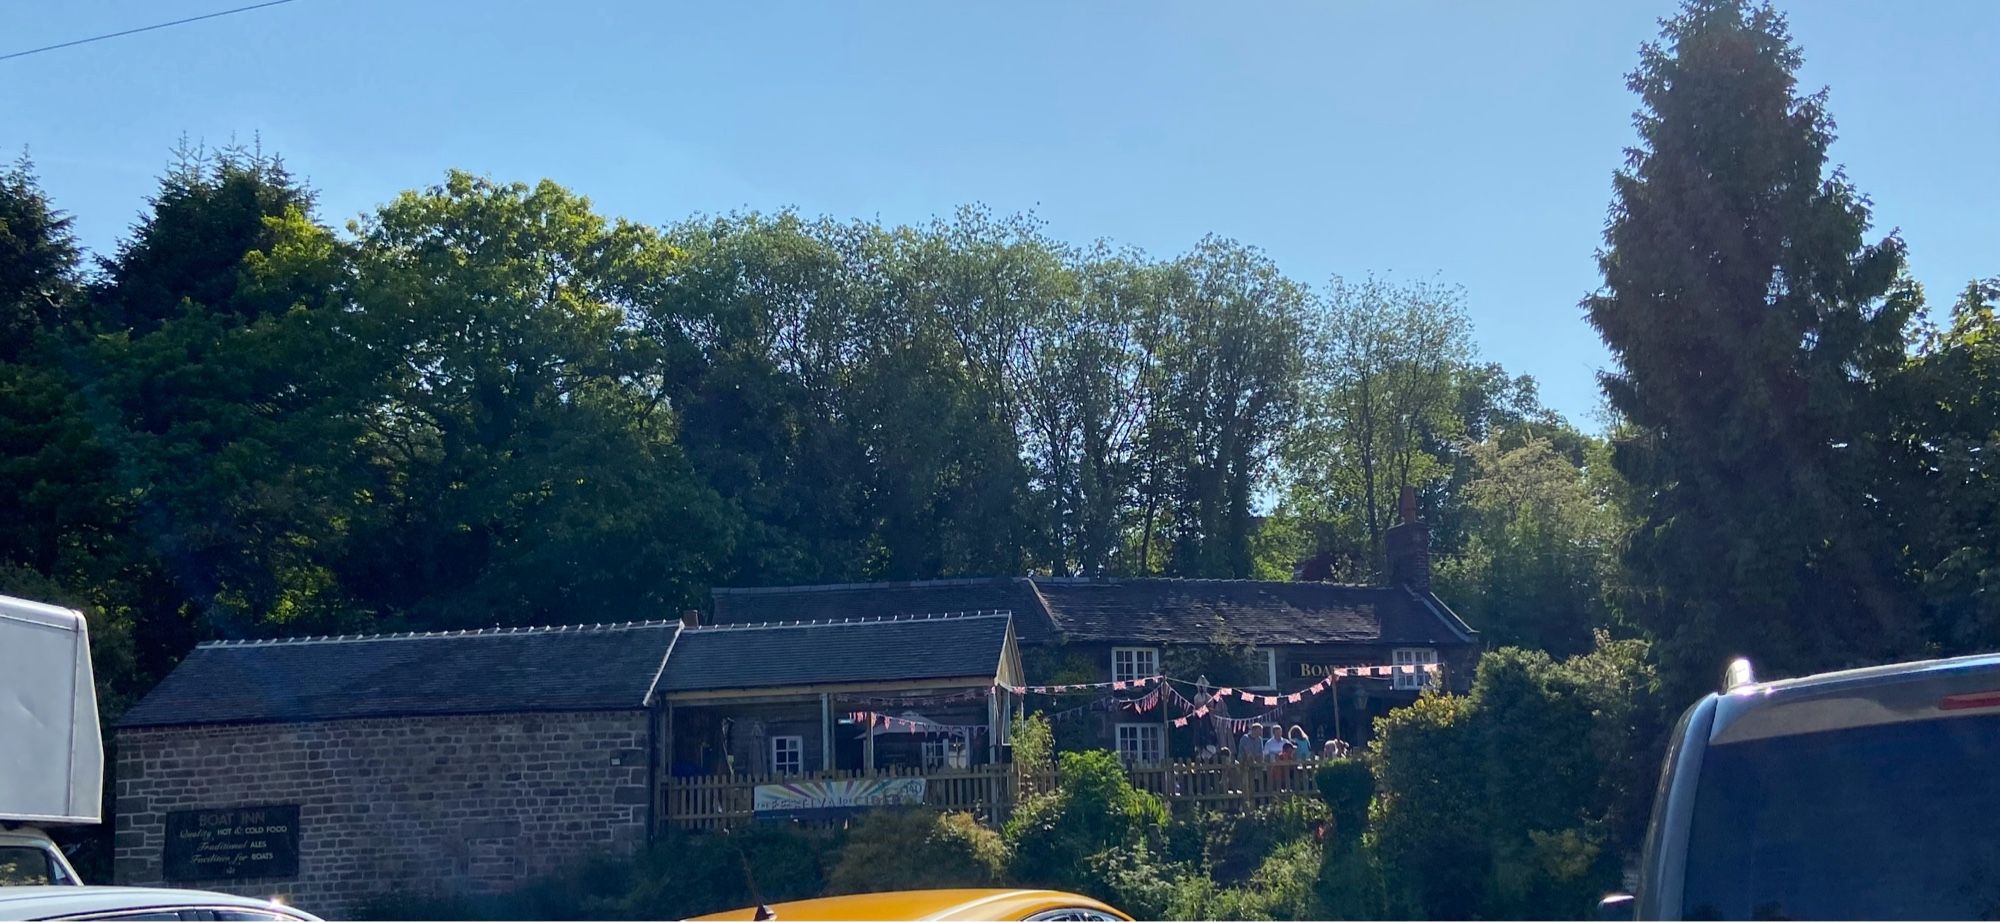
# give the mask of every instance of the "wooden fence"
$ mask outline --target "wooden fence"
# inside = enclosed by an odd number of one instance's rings
[[[668,779],[660,789],[655,811],[663,824],[682,830],[714,830],[741,824],[753,818],[754,789],[759,785],[784,784],[811,781],[921,777],[925,779],[924,805],[940,809],[965,811],[993,821],[1002,815],[1012,799],[1014,780],[1011,764],[991,764],[959,769],[884,768],[871,772],[854,770],[785,775],[763,774],[716,775]]]
[[[800,781],[921,777],[926,778],[924,804],[936,808],[971,812],[989,822],[1003,821],[1014,803],[1027,794],[1054,789],[1058,779],[1054,772],[1017,772],[1007,763],[956,769],[879,769],[873,772],[855,771],[817,772],[804,775],[720,775],[668,779],[659,789],[654,809],[663,827],[685,830],[718,830],[753,820],[754,788],[761,784],[795,783]],[[1130,767],[1127,771],[1134,786],[1160,796],[1175,812],[1249,810],[1292,796],[1315,794],[1316,760],[1283,765],[1231,764],[1176,762]]]

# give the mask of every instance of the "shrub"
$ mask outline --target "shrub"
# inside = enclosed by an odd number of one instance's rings
[[[1388,885],[1389,908],[1395,912],[1432,917],[1559,917],[1586,913],[1596,896],[1617,884],[1622,855],[1637,847],[1648,771],[1658,763],[1650,742],[1658,733],[1656,682],[1642,643],[1599,637],[1597,650],[1557,663],[1541,652],[1504,648],[1483,656],[1469,694],[1457,699],[1427,694],[1415,705],[1378,718],[1374,769],[1377,792],[1370,808],[1371,845]]]
[[[1233,887],[1217,887],[1213,881],[1203,878],[1181,882],[1173,888],[1165,916],[1171,919],[1305,919],[1313,917],[1314,887],[1320,868],[1320,848],[1311,839],[1299,839],[1281,845],[1265,858],[1244,884]]]
[[[1374,779],[1369,765],[1358,759],[1342,759],[1328,762],[1320,766],[1315,773],[1316,786],[1329,813],[1332,832],[1329,839],[1351,842],[1357,841],[1365,830],[1369,804],[1374,794]]]
[[[1090,879],[1084,890],[1113,904],[1135,918],[1150,919],[1166,917],[1174,896],[1177,881],[1201,876],[1198,871],[1186,865],[1165,861],[1143,842],[1130,848],[1112,849],[1092,855],[1088,860]]]
[[[1321,801],[1297,796],[1243,813],[1210,813],[1205,815],[1202,858],[1209,875],[1220,885],[1232,885],[1248,879],[1272,853],[1283,844],[1302,839],[1316,839],[1328,817],[1327,808]]]
[[[853,826],[827,877],[827,892],[836,894],[908,889],[993,886],[999,884],[1007,864],[1007,848],[999,834],[965,813],[941,813],[921,809],[872,811]]]
[[[1321,919],[1391,919],[1383,875],[1373,849],[1360,839],[1350,840],[1332,840],[1327,843],[1315,889],[1316,902],[1313,917]]]
[[[1056,749],[1054,736],[1047,718],[1036,714],[1015,718],[1011,726],[1009,737],[1013,761],[1017,768],[1038,772],[1052,770],[1055,766],[1054,757]]]
[[[1108,850],[1159,846],[1168,822],[1165,806],[1156,796],[1133,788],[1114,755],[1101,751],[1063,753],[1057,790],[1024,798],[1006,826],[1006,840],[1013,852],[1009,875],[1019,884],[1075,889],[1090,882],[1089,857]]]

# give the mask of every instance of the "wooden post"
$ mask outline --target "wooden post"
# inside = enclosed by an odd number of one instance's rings
[[[826,693],[820,694],[822,709],[822,770],[830,772],[835,768],[835,757],[833,739],[833,726],[830,705],[830,696]]]

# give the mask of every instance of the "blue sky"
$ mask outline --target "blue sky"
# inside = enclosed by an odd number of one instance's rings
[[[1257,244],[1302,282],[1371,272],[1436,277],[1465,286],[1484,355],[1542,380],[1545,400],[1576,418],[1598,405],[1593,373],[1609,360],[1576,305],[1598,282],[1592,259],[1635,104],[1622,79],[1672,3],[1168,2],[845,3],[435,2],[301,0],[264,10],[0,63],[0,150],[27,148],[88,245],[108,249],[126,231],[179,136],[216,143],[258,135],[320,190],[324,216],[339,222],[457,166],[508,180],[549,177],[591,196],[602,211],[652,223],[747,207],[913,222],[969,202],[1040,214],[1059,238],[1104,238],[1171,256],[1211,232]],[[1875,203],[1879,228],[1900,228],[1935,305],[1972,278],[2000,273],[2000,3],[1973,0],[1895,4],[1795,0],[1789,6],[1809,85],[1828,85],[1841,136],[1834,156]],[[0,7],[0,53],[240,5],[244,0],[21,0]]]

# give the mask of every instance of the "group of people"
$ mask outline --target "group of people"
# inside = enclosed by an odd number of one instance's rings
[[[1233,748],[1226,746],[1210,746],[1203,754],[1206,759],[1214,762],[1269,763],[1294,762],[1312,757],[1314,753],[1310,738],[1302,726],[1294,724],[1287,729],[1282,725],[1253,722],[1242,736],[1238,737]],[[1318,754],[1323,758],[1345,758],[1350,745],[1338,738],[1326,740]]]

